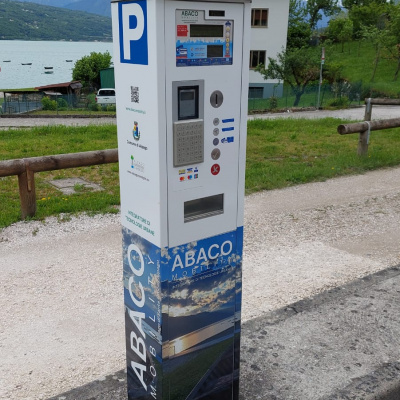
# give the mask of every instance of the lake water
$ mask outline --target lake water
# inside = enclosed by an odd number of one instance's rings
[[[103,53],[107,51],[112,55],[112,43],[92,42],[66,42],[44,41],[14,41],[0,40],[0,89],[12,89],[29,88],[59,83],[68,82],[72,80],[72,70],[76,61],[92,52],[99,52]],[[45,74],[46,67],[52,67],[53,74]],[[21,64],[31,63],[31,65],[23,65]],[[72,60],[72,62],[67,62],[67,60]]]

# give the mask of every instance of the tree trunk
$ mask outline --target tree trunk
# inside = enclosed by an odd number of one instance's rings
[[[293,106],[293,107],[297,107],[298,106],[302,95],[303,95],[304,91],[304,88],[302,91],[298,92],[295,93],[295,100]]]
[[[375,81],[374,80],[378,65],[378,64],[380,60],[380,45],[378,45],[375,59],[374,64],[374,68],[373,73],[371,78],[371,82]]]
[[[397,81],[398,76],[400,69],[400,58],[399,56],[397,64],[397,68],[394,76],[394,81]]]

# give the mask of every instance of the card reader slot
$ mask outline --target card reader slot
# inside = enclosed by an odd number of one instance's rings
[[[217,215],[224,214],[224,194],[217,194],[219,195],[210,196],[202,198],[191,200],[184,203],[184,221],[185,223]]]

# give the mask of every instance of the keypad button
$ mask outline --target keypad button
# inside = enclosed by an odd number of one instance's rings
[[[218,160],[220,158],[221,152],[218,148],[216,148],[212,150],[211,157],[214,160]]]

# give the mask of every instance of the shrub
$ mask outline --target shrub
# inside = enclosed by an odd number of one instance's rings
[[[108,105],[106,109],[107,111],[114,112],[116,111],[116,105]]]
[[[101,106],[99,104],[95,103],[91,103],[90,105],[89,103],[89,109],[92,111],[101,111]]]
[[[60,97],[57,101],[58,105],[58,109],[62,109],[60,108],[67,109],[68,107],[68,103],[65,99],[61,98]]]
[[[48,110],[55,111],[57,108],[57,103],[55,100],[51,100],[49,97],[43,97],[41,101],[43,108],[43,110]]]
[[[277,109],[278,105],[278,98],[274,96],[271,96],[269,99],[269,109],[273,110]]]
[[[349,103],[349,100],[347,96],[341,96],[343,97],[339,97],[328,102],[328,106],[331,107],[345,108],[348,107]]]

